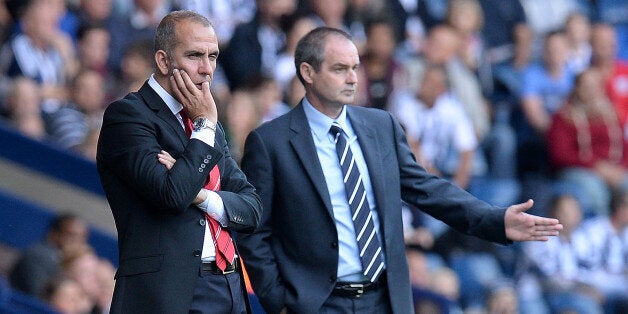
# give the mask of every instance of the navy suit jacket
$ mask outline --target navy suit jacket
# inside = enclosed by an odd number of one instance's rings
[[[262,200],[264,209],[260,225],[253,234],[239,236],[239,249],[244,258],[254,290],[267,312],[277,313],[285,306],[299,313],[316,313],[331,293],[337,279],[338,257],[338,238],[329,193],[302,104],[288,113],[261,126],[249,134],[245,146],[242,168],[250,182],[255,186]],[[376,109],[347,106],[347,115],[356,133],[368,167],[380,222],[380,230],[386,257],[388,290],[393,313],[412,313],[413,309],[402,224],[401,209],[402,199],[462,232],[489,240],[506,243],[504,227],[504,209],[498,209],[477,199],[449,182],[429,174],[415,162],[400,125],[388,112]]]
[[[241,232],[252,232],[259,222],[261,211],[261,202],[253,188],[230,155],[222,126],[217,129],[214,148],[197,139],[188,139],[180,123],[163,101],[146,82],[137,93],[131,93],[107,107],[98,144],[97,165],[101,181],[112,211],[118,232],[119,262],[111,313],[187,313],[192,300],[195,282],[198,277],[205,229],[204,214],[191,203],[204,184],[211,169],[217,164],[221,173],[221,189],[218,193],[223,200],[230,230]],[[178,161],[170,171],[158,162],[157,155],[162,149],[170,153]]]

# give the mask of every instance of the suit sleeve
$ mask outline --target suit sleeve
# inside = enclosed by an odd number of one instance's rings
[[[216,145],[220,145],[224,154],[224,165],[221,169],[221,189],[218,193],[223,201],[227,215],[229,219],[229,229],[237,232],[250,233],[254,231],[259,222],[262,209],[261,201],[254,188],[247,180],[245,175],[232,157],[229,149],[228,144],[222,135],[225,132],[220,124],[219,131],[221,135],[216,137]]]
[[[223,155],[220,151],[198,140],[193,139],[189,141],[182,152],[168,151],[178,160],[170,172],[157,160],[157,155],[164,147],[162,142],[167,135],[176,140],[176,133],[164,134],[164,130],[157,127],[157,123],[145,115],[149,113],[138,110],[131,101],[118,101],[111,104],[106,110],[99,139],[97,160],[99,164],[99,170],[101,174],[114,176],[116,180],[101,180],[106,191],[108,184],[125,184],[140,198],[155,210],[177,213],[187,210],[189,206],[203,185],[209,170],[214,167]],[[203,171],[199,170],[201,164],[205,164]]]
[[[504,215],[505,209],[493,206],[480,200],[448,181],[430,174],[417,163],[407,143],[405,135],[400,125],[394,118],[390,116],[399,167],[402,199],[437,219],[442,221],[460,232],[487,240],[504,244],[509,243],[505,235]]]
[[[273,253],[272,214],[273,216],[274,178],[270,157],[263,141],[257,131],[252,131],[247,138],[242,161],[242,169],[246,174],[250,182],[256,187],[261,199],[264,208],[260,223],[254,234],[238,236],[239,249],[249,273],[254,290],[264,308],[273,313],[277,313],[284,307],[285,299],[285,287],[281,279],[278,264]]]

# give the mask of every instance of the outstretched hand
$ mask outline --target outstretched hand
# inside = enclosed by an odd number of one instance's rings
[[[557,219],[542,217],[524,213],[532,207],[534,203],[532,200],[528,200],[527,202],[510,206],[507,209],[504,217],[505,221],[506,237],[513,241],[547,241],[550,236],[557,236],[563,227]]]

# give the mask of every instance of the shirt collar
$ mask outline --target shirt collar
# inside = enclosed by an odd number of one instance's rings
[[[319,141],[330,135],[329,131],[334,121],[342,128],[345,133],[349,131],[346,110],[346,106],[344,106],[339,116],[335,120],[330,118],[316,109],[305,97],[303,100],[303,107],[309,124],[312,131],[314,135]]]
[[[148,81],[149,86],[155,91],[166,104],[171,111],[175,115],[180,112],[183,108],[182,104],[180,103],[172,96],[158,83],[154,77],[152,73]]]

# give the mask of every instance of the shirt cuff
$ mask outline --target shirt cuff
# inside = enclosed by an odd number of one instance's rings
[[[200,209],[207,213],[211,217],[217,220],[223,227],[227,227],[228,221],[227,216],[225,212],[224,205],[223,201],[219,194],[214,191],[206,190],[206,198],[203,202],[195,205]]]
[[[190,138],[193,139],[198,139],[211,146],[214,147],[215,139],[215,131],[212,130],[208,128],[205,128],[198,131],[192,131]]]

